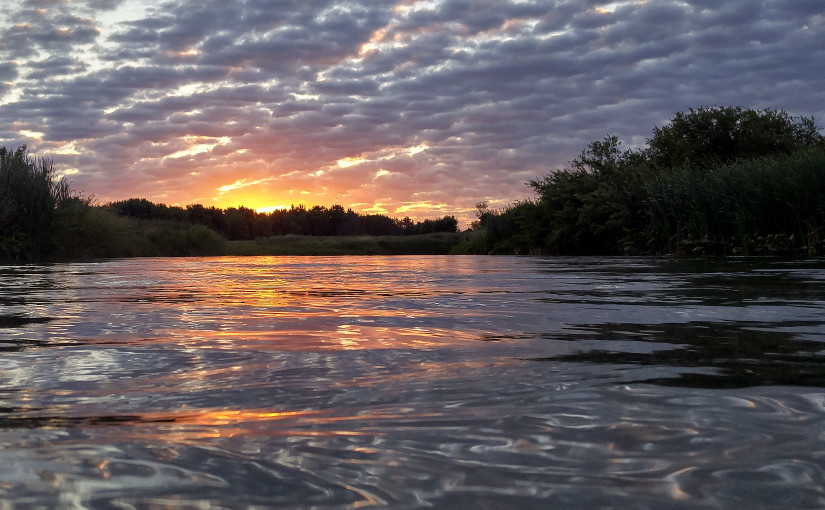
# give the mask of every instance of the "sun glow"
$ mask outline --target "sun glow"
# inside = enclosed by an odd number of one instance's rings
[[[426,213],[445,210],[449,207],[448,204],[424,201],[420,201],[413,203],[409,203],[396,208],[395,211],[396,214],[403,214],[411,212],[422,212]]]
[[[63,155],[81,155],[81,153],[77,148],[75,142],[71,142],[63,144],[53,151],[54,154]]]
[[[338,166],[342,168],[346,168],[358,165],[369,161],[368,159],[361,157],[350,157],[342,159],[337,161]]]
[[[199,52],[196,48],[192,47],[191,47],[187,49],[188,50],[178,52],[177,55],[183,57],[189,57],[196,56],[200,53]]]
[[[289,209],[289,206],[288,206],[280,204],[278,205],[268,206],[255,209],[256,212],[260,213],[264,213],[264,214],[273,212],[277,210],[285,210]]]

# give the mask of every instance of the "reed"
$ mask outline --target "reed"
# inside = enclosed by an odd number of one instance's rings
[[[30,157],[25,146],[21,146],[15,152],[0,146],[0,259],[21,261],[46,257],[57,248],[56,234],[60,217],[67,209],[82,206],[85,199],[73,193],[65,179],[56,179],[53,164],[50,160]]]
[[[738,107],[713,107],[678,113],[669,125],[656,129],[644,149],[622,150],[617,136],[608,136],[602,141],[593,142],[566,168],[529,183],[538,195],[536,199],[498,211],[483,211],[475,225],[476,235],[453,251],[463,253],[538,253],[572,255],[695,254],[753,253],[816,254],[825,253],[825,139],[812,118],[792,117],[778,110],[757,111]]]
[[[660,175],[647,184],[651,231],[661,238],[671,252],[683,252],[686,246],[696,251],[734,251],[746,254],[756,251],[782,251],[798,253],[822,253],[821,239],[825,223],[825,149],[806,149],[787,156],[778,156],[742,161],[701,172],[686,168]],[[770,246],[769,236],[782,246]]]
[[[75,228],[71,230],[71,237],[77,241],[76,248],[67,248],[61,251],[58,258],[64,259],[115,258],[125,257],[196,256],[221,255],[225,253],[226,241],[215,232],[201,225],[192,225],[184,222],[159,220],[140,220],[120,217],[101,207],[92,207]]]

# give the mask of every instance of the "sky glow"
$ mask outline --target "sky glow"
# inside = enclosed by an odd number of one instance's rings
[[[653,128],[690,107],[723,105],[785,109],[788,113],[825,119],[825,5],[821,0],[622,1],[566,0],[401,0],[394,2],[313,0],[184,1],[84,0],[11,0],[0,25],[0,146],[27,144],[34,155],[50,157],[76,188],[103,202],[136,197],[177,205],[245,206],[263,210],[299,205],[341,205],[358,210],[420,219],[451,214],[467,221],[480,200],[496,208],[533,195],[526,182],[565,166],[591,141],[615,134],[629,147],[643,145]]]

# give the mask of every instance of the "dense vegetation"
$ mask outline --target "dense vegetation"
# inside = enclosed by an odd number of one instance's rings
[[[13,152],[0,146],[0,259],[15,260],[41,258],[71,242],[70,238],[77,225],[77,219],[88,207],[90,201],[71,191],[65,180],[55,180],[53,164],[48,160],[30,158],[24,145]]]
[[[758,111],[739,107],[713,107],[678,113],[664,128],[655,128],[644,149],[622,150],[617,137],[607,136],[604,140],[593,142],[565,169],[529,183],[538,196],[497,211],[479,203],[473,237],[452,251],[456,253],[538,253],[571,255],[660,254],[754,254],[758,253],[825,254],[825,142],[812,118],[794,118],[779,110]]]
[[[339,206],[294,207],[263,214],[244,207],[224,209],[193,204],[183,208],[134,199],[99,205],[71,189],[65,180],[56,178],[51,161],[30,157],[25,147],[12,151],[0,147],[0,260],[23,261],[100,257],[241,254],[336,254],[491,253],[589,255],[643,254],[825,254],[825,140],[812,118],[792,117],[782,111],[716,107],[677,113],[667,126],[655,128],[644,149],[622,150],[617,136],[590,143],[568,168],[530,182],[536,197],[496,211],[480,203],[471,234],[457,234],[457,220],[451,216],[421,222],[378,215],[363,215]]]
[[[193,204],[184,208],[153,203],[145,199],[133,199],[95,206],[90,199],[72,190],[66,180],[56,178],[52,161],[30,157],[25,146],[12,151],[0,147],[0,260],[17,262],[105,257],[218,255],[223,254],[343,254],[446,253],[463,238],[457,232],[457,220],[451,216],[414,223],[410,218],[398,220],[381,215],[361,215],[340,206],[307,208],[300,206],[265,214],[244,207],[224,209]]]
[[[378,214],[363,215],[338,205],[327,208],[323,206],[315,206],[309,209],[302,205],[283,210],[276,210],[270,213],[260,213],[245,207],[223,209],[195,204],[184,208],[153,203],[145,199],[130,199],[105,205],[105,209],[119,216],[144,220],[171,221],[206,226],[229,240],[250,240],[264,237],[290,235],[319,236],[378,236],[415,235],[439,232],[457,232],[457,219],[451,215],[439,219],[414,222],[408,217],[399,220]]]

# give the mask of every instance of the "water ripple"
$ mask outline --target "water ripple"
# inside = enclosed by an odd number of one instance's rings
[[[825,302],[820,298],[825,272],[820,261],[445,257],[262,258],[152,259],[0,268],[0,437],[5,461],[0,467],[0,499],[15,508],[457,507],[478,508],[815,508],[825,506],[825,377]]]

